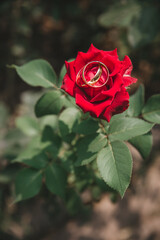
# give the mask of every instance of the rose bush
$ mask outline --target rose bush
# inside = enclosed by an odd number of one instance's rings
[[[61,88],[73,97],[75,97],[76,104],[85,112],[89,112],[91,116],[107,120],[109,122],[112,116],[115,114],[121,113],[127,109],[129,105],[129,94],[125,88],[138,80],[135,78],[131,77],[131,72],[133,67],[130,58],[127,56],[124,57],[123,61],[120,61],[117,54],[117,49],[110,51],[105,51],[95,48],[92,43],[87,53],[79,52],[75,60],[70,62],[65,62],[67,73],[65,74]]]
[[[100,51],[92,45],[87,53],[78,53],[76,60],[70,62],[66,62],[66,68],[63,66],[58,77],[52,67],[47,61],[40,59],[31,61],[21,66],[11,65],[10,67],[14,68],[19,76],[28,84],[35,87],[40,86],[47,89],[36,102],[34,109],[36,115],[39,119],[29,117],[27,112],[26,116],[22,116],[17,119],[16,124],[19,129],[31,139],[27,147],[25,143],[24,150],[12,161],[22,165],[15,179],[15,201],[21,201],[32,197],[38,194],[44,185],[51,193],[61,197],[67,206],[75,205],[78,210],[77,204],[72,204],[77,200],[81,205],[80,195],[87,187],[92,192],[93,188],[98,188],[102,192],[112,192],[114,195],[116,190],[122,198],[129,185],[132,171],[132,156],[125,142],[127,141],[135,147],[146,160],[152,148],[152,139],[151,130],[155,123],[160,124],[160,94],[151,96],[145,103],[145,95],[144,86],[140,85],[136,92],[130,98],[125,88],[137,80],[131,77],[132,65],[130,58],[126,56],[123,61],[118,60],[117,51]],[[72,98],[65,94],[64,90],[76,99],[76,103],[82,108],[84,112],[89,112],[92,116],[105,119],[109,121],[112,115],[124,111],[128,106],[128,100],[130,105],[124,116],[120,115],[112,119],[109,123],[99,122],[88,116],[84,117],[82,112],[73,103]],[[107,186],[103,186],[102,179],[106,182]],[[58,88],[62,84],[62,89]]]

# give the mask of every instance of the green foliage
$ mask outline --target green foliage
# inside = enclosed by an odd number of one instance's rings
[[[20,156],[12,162],[17,162],[26,164],[28,166],[32,167],[36,169],[41,169],[45,167],[47,163],[48,158],[45,153],[46,152],[41,151],[38,149],[27,149],[27,151],[24,151],[22,155],[18,155]]]
[[[43,129],[41,141],[44,143],[45,141],[48,145],[48,142],[54,144],[54,147],[55,145],[58,149],[60,147],[61,143],[61,138],[53,131],[52,127],[47,125],[47,127],[46,125],[44,129]]]
[[[98,168],[102,177],[107,184],[114,189],[120,193],[120,194],[122,198],[130,182],[131,175],[132,169],[132,160],[131,155],[127,147],[124,143],[119,141],[115,141],[115,142],[108,144],[108,146],[100,151],[97,157],[97,162]]]
[[[62,137],[64,137],[69,134],[72,133],[73,130],[77,123],[79,118],[80,118],[80,113],[78,109],[74,108],[68,108],[66,109],[60,114],[59,119],[59,129]]]
[[[133,18],[140,14],[139,13],[141,9],[139,4],[135,1],[136,2],[130,1],[128,1],[127,4],[117,3],[111,6],[108,11],[102,14],[99,18],[99,22],[102,26],[106,27],[115,26],[125,27],[130,25]]]
[[[80,198],[80,197],[77,192],[72,189],[69,189],[67,192],[67,194],[66,207],[68,211],[71,214],[69,215],[74,215],[78,213],[81,214],[84,209],[84,207]]]
[[[41,171],[32,169],[25,168],[20,171],[19,172],[16,177],[15,181],[15,185],[16,197],[15,202],[16,202],[30,198],[34,196],[39,193],[41,187],[42,179],[42,175]]]
[[[156,94],[158,95],[153,95],[153,96],[149,98],[142,111],[142,115],[144,119],[150,122],[156,123],[160,124],[160,94]]]
[[[58,116],[56,115],[50,115],[42,117],[41,118],[39,123],[40,125],[40,129],[41,129],[43,130],[46,126],[50,126],[55,132],[57,130],[58,122]]]
[[[64,99],[64,95],[62,95],[60,91],[58,91],[54,90],[46,93],[39,99],[35,106],[35,112],[37,117],[41,117],[47,115],[55,114],[59,113],[63,106]]]
[[[140,152],[140,153],[143,158],[146,159],[149,155],[151,151],[152,145],[152,137],[151,133],[147,133],[147,134],[136,137],[133,138],[128,141]]]
[[[48,166],[45,170],[45,182],[48,189],[50,191],[55,194],[56,194],[62,198],[65,198],[65,194],[66,188],[65,190],[66,184],[66,179],[67,181],[66,174],[66,173],[60,165],[53,163],[52,164]]]
[[[123,32],[124,29],[127,30],[125,35],[125,41],[124,45],[126,42],[132,47],[137,47],[142,46],[149,43],[158,35],[159,31],[160,24],[159,11],[158,6],[157,6],[151,2],[137,1],[129,0],[125,2],[113,2],[107,11],[104,12],[99,16],[98,21],[100,25],[106,28],[113,27],[119,27],[122,33],[122,37],[121,40],[124,41]]]
[[[110,123],[106,123],[105,121],[91,118],[88,114],[83,114],[75,104],[73,99],[55,86],[56,89],[46,92],[42,95],[35,105],[35,114],[41,118],[37,120],[25,116],[19,117],[16,122],[17,127],[28,136],[28,146],[12,161],[28,167],[20,171],[17,176],[15,181],[16,195],[16,201],[23,200],[35,196],[41,189],[42,175],[48,191],[64,199],[69,212],[74,213],[73,207],[77,206],[82,207],[79,194],[89,187],[95,199],[98,199],[101,193],[105,191],[112,193],[116,191],[123,197],[126,190],[129,185],[132,171],[132,159],[129,150],[123,141],[128,140],[133,146],[137,148],[143,158],[147,158],[151,150],[152,142],[150,131],[156,122],[159,122],[160,99],[159,95],[152,96],[145,105],[144,100],[144,88],[141,84],[136,92],[130,97],[130,105],[127,111],[112,117]],[[40,60],[36,60],[18,68],[19,74],[26,82],[34,84],[34,86],[38,86],[38,74],[35,81],[35,74],[40,68],[40,86],[49,87],[48,83],[53,85],[56,83],[53,79],[54,70],[50,70],[50,65],[44,61]],[[66,71],[63,66],[59,78],[60,83]],[[107,185],[104,185],[100,177],[101,176]],[[47,78],[47,82],[41,81]],[[144,120],[154,122],[150,123]],[[30,72],[29,76],[26,71]]]
[[[57,77],[53,69],[50,64],[47,61],[40,59],[36,60],[34,60],[19,67],[20,66],[12,65],[11,67],[15,68],[17,72],[17,73],[22,79],[24,81],[28,84],[32,86],[40,86],[46,88],[53,87],[55,86],[57,81]]]
[[[18,162],[23,163],[34,168],[40,169],[45,167],[47,163],[48,159],[48,149],[51,145],[52,148],[51,149],[54,154],[55,158],[58,153],[57,147],[52,143],[48,141],[46,142],[42,142],[40,138],[41,137],[36,137],[34,138],[33,138],[25,149],[21,151],[21,152],[18,157],[13,160],[12,162]]]
[[[74,129],[75,132],[79,134],[87,135],[95,133],[99,128],[98,122],[91,118],[87,118],[89,119],[83,120],[78,124],[77,125]]]
[[[39,125],[38,125],[36,120],[30,117],[26,116],[24,117],[20,117],[16,119],[16,126],[25,134],[29,136],[33,136],[37,135],[37,134],[39,131]]]
[[[142,85],[140,85],[138,89],[130,98],[129,103],[129,107],[126,112],[126,115],[130,117],[136,117],[140,115],[144,104],[144,86]]]
[[[128,28],[128,40],[131,46],[135,47],[139,47],[149,43],[158,35],[160,24],[159,10],[158,7],[155,6],[157,5],[150,2],[150,4],[147,4],[139,2],[141,10],[136,18],[133,19],[129,27]]]
[[[109,139],[112,141],[117,140],[127,140],[137,136],[142,135],[150,131],[154,124],[151,124],[144,121],[140,119],[135,118],[123,117],[125,118],[116,119],[112,121],[111,122],[108,132]]]
[[[97,154],[107,143],[107,138],[102,134],[91,134],[93,135],[86,136],[80,140],[77,144],[77,155],[78,157],[76,162],[76,166],[81,166],[89,163],[95,159],[96,159]]]
[[[66,108],[76,108],[75,99],[65,93],[60,89],[66,69],[64,64],[57,77],[49,64],[45,60],[33,61],[31,65],[20,67],[21,64],[25,63],[30,59],[45,57],[55,68],[57,74],[61,63],[70,56],[75,56],[78,46],[80,51],[88,50],[88,42],[93,42],[95,47],[100,47],[104,50],[111,50],[113,46],[118,48],[118,53],[121,61],[124,55],[129,55],[133,61],[134,71],[135,76],[141,75],[139,80],[145,83],[147,92],[147,97],[154,92],[158,93],[160,72],[158,67],[160,18],[159,9],[160,5],[158,0],[151,1],[147,0],[107,1],[14,1],[7,0],[2,3],[0,8],[2,25],[1,32],[2,39],[1,50],[1,99],[7,102],[11,110],[11,116],[5,105],[0,104],[0,184],[1,188],[0,193],[1,224],[0,237],[6,239],[1,230],[6,232],[9,225],[15,217],[22,213],[21,206],[26,208],[43,198],[46,213],[51,221],[64,215],[64,203],[69,214],[80,216],[86,206],[93,205],[95,200],[99,200],[104,192],[113,201],[120,201],[118,192],[109,186],[103,179],[98,171],[96,158],[101,151],[118,140],[109,140],[108,132],[113,121],[128,118],[141,119],[148,122],[159,123],[159,105],[155,112],[147,115],[141,112],[145,105],[144,100],[144,89],[142,85],[130,98],[130,106],[124,113],[113,116],[110,123],[103,120],[95,119],[86,114],[81,114],[66,135],[62,137],[62,131],[59,127],[59,117]],[[18,183],[23,185],[19,191],[20,195],[26,188],[26,181],[30,181],[30,172],[41,172],[41,191],[37,192],[37,188],[33,188],[33,194],[27,196],[30,198],[38,195],[34,201],[18,203],[14,208],[14,213],[7,207],[13,193],[13,180],[21,168],[27,169],[27,180],[23,179],[25,175],[20,178]],[[151,162],[154,154],[149,155],[152,145],[152,136],[150,131],[145,134],[132,137],[130,131],[128,141],[138,150],[144,159],[149,158],[138,165],[138,173],[147,169],[145,165]],[[21,224],[24,239],[35,238],[29,234],[38,235],[36,229],[31,229],[25,224]],[[96,136],[102,134],[105,138],[106,144],[102,141],[102,145],[96,142]],[[15,62],[14,71],[3,67],[7,63],[11,63]],[[86,194],[91,194],[88,204],[82,203]],[[16,71],[26,84],[32,85],[27,87],[17,76]],[[134,190],[135,179],[133,179],[130,193]],[[46,171],[50,172],[49,179],[46,184]],[[104,179],[108,178],[107,171],[103,169]],[[110,176],[114,180],[114,171],[109,171]],[[53,175],[52,168],[56,169],[58,165],[58,171]],[[19,96],[20,92],[28,88],[30,92],[24,92]],[[41,86],[34,91],[33,86]],[[152,107],[160,101],[151,103]],[[63,181],[62,173],[67,178]],[[21,104],[17,105],[21,98]],[[39,119],[35,119],[34,113]],[[22,219],[18,217],[16,222]],[[14,237],[8,235],[9,239]],[[127,134],[127,127],[124,134]],[[95,135],[95,145],[93,139]],[[104,160],[108,158],[107,154]],[[134,174],[136,175],[137,167]],[[153,133],[156,131],[157,125]],[[106,162],[106,170],[108,166]]]

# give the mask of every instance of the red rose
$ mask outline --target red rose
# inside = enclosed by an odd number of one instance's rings
[[[105,119],[109,122],[111,118],[114,114],[120,113],[124,111],[128,108],[129,104],[129,95],[127,91],[126,92],[126,87],[133,83],[134,83],[138,80],[132,77],[131,78],[132,64],[130,58],[127,56],[124,57],[123,61],[118,60],[117,50],[109,51],[105,51],[95,48],[92,43],[87,53],[79,52],[75,60],[71,62],[65,62],[67,72],[64,77],[63,82],[61,88],[65,90],[69,94],[74,97],[77,105],[85,112],[90,112],[90,115],[94,117]]]

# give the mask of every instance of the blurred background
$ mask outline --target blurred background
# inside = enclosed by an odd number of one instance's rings
[[[152,95],[160,92],[160,0],[101,0],[97,1],[91,0],[6,0],[0,0],[0,6],[0,81],[0,240],[54,240],[127,240],[160,240],[160,234],[160,126],[155,126],[153,130],[153,148],[148,159],[143,160],[138,152],[133,149],[134,167],[131,185],[123,200],[115,201],[114,197],[105,194],[93,199],[87,191],[82,194],[82,200],[89,210],[82,216],[76,213],[68,214],[63,204],[58,204],[54,197],[43,193],[36,198],[15,204],[11,204],[13,200],[13,180],[18,166],[10,164],[11,160],[16,157],[20,150],[22,143],[25,144],[25,136],[16,128],[15,123],[17,117],[23,115],[24,112],[33,116],[33,105],[41,93],[41,88],[34,89],[23,82],[14,71],[5,66],[12,64],[21,65],[33,59],[42,58],[50,62],[58,75],[65,60],[76,57],[78,51],[86,52],[92,42],[96,47],[103,50],[112,50],[117,47],[121,61],[125,55],[129,55],[133,63],[134,68],[133,75],[138,78],[138,82],[131,88],[130,93],[134,92],[140,83],[145,84],[145,96],[146,100]]]

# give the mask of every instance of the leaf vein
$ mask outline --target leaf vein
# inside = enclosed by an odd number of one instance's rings
[[[115,159],[114,152],[113,154],[113,149],[111,144],[109,144],[111,151],[114,161],[117,174],[120,186],[121,192],[123,192],[122,183],[121,185],[120,177],[118,171],[117,165]]]

